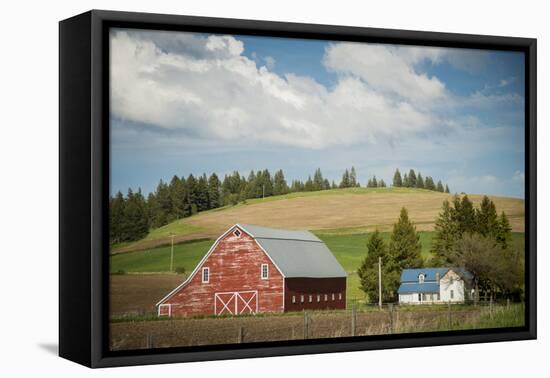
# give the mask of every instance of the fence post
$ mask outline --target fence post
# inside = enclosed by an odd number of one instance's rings
[[[451,303],[449,299],[448,304],[448,325],[449,331],[452,327],[452,318],[451,307]]]
[[[151,334],[147,334],[146,341],[146,347],[147,349],[151,349],[155,346],[153,346],[154,342],[153,337]]]
[[[393,317],[393,304],[390,303],[388,306],[389,306],[390,324],[390,334],[393,334],[394,330]]]
[[[238,327],[238,343],[242,343],[244,339],[244,328],[242,325]]]
[[[308,339],[309,333],[308,315],[306,311],[304,311],[304,339]]]
[[[491,292],[490,301],[490,318],[493,319],[493,296]]]
[[[351,329],[351,336],[355,336],[356,332],[356,302],[352,303]]]

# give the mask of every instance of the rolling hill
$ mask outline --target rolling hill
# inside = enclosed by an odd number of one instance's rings
[[[203,212],[191,217],[178,220],[160,228],[153,230],[142,240],[113,248],[112,253],[118,253],[149,249],[170,244],[171,240],[170,235],[174,234],[175,243],[200,239],[215,239],[230,226],[236,223],[255,224],[278,228],[311,230],[327,235],[356,234],[376,228],[382,231],[389,231],[396,220],[402,206],[406,207],[411,218],[419,231],[431,231],[444,199],[452,197],[448,194],[419,189],[399,188],[353,188],[311,192],[293,193],[286,195],[250,200],[240,204]],[[521,199],[490,196],[496,205],[498,212],[504,211],[508,216],[514,232],[524,232],[524,201]],[[477,205],[483,196],[472,194],[469,198]]]

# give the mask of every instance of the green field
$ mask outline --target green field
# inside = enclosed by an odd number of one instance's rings
[[[346,230],[331,230],[329,234],[317,232],[317,236],[324,241],[348,274],[348,282],[347,295],[348,301],[359,300],[364,300],[365,296],[359,287],[359,279],[356,272],[366,254],[366,242],[368,237],[368,233],[348,234]],[[142,273],[151,272],[168,273],[170,266],[170,247],[159,247],[148,250],[111,255],[110,273]],[[178,244],[174,246],[174,269],[184,267],[188,275],[192,271],[212,245],[215,240],[201,240]],[[433,232],[420,232],[422,248],[422,255],[425,259],[429,258]],[[524,233],[513,233],[513,239],[523,241]],[[385,231],[382,235],[385,240],[389,241],[390,233]]]

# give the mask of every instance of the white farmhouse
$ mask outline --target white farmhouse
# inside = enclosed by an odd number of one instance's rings
[[[424,268],[420,269],[403,269],[401,276],[401,283],[398,292],[400,304],[420,304],[425,303],[429,304],[440,303],[462,303],[472,297],[472,275],[463,268]]]

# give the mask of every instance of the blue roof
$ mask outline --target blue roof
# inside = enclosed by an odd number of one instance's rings
[[[419,283],[402,283],[398,290],[398,294],[417,293],[439,293],[439,284],[435,282],[425,282],[421,284]]]
[[[436,281],[436,274],[439,273],[441,278],[448,272],[450,268],[422,268],[418,269],[404,269],[401,274],[401,282],[413,282],[418,283],[418,277],[422,272],[425,276],[425,281]]]

